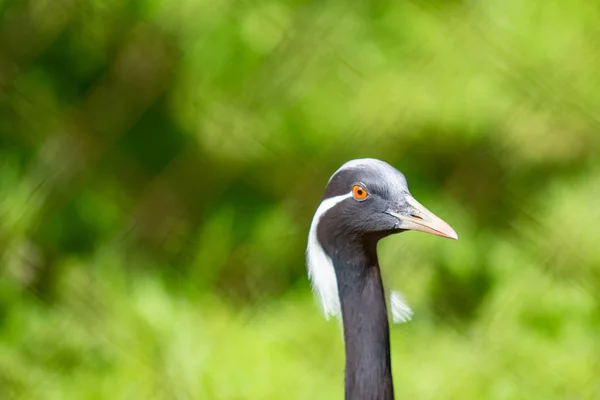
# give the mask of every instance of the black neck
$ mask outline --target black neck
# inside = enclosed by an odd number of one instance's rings
[[[394,398],[390,359],[389,327],[384,294],[376,252],[376,242],[366,248],[358,246],[343,252],[337,252],[333,258],[337,278],[342,311],[346,357],[345,384],[345,400],[390,400]]]

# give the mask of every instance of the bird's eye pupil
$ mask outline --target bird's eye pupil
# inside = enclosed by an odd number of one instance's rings
[[[366,190],[362,187],[358,185],[356,185],[352,188],[352,192],[355,198],[359,200],[362,200],[366,198],[368,194]]]

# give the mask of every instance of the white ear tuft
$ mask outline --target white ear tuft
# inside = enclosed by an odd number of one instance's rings
[[[319,242],[317,236],[317,229],[321,216],[333,207],[342,201],[352,196],[349,192],[348,194],[325,199],[318,208],[313,218],[309,233],[307,250],[306,251],[308,275],[312,283],[313,291],[315,295],[319,300],[327,319],[331,316],[341,316],[341,311],[335,270],[331,259],[325,252]]]
[[[413,312],[410,307],[405,301],[401,293],[397,291],[391,291],[390,296],[390,305],[391,309],[392,319],[394,323],[404,323],[412,320]]]

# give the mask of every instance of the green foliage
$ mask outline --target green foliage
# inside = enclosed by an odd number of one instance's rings
[[[399,399],[593,399],[599,397],[600,271],[600,180],[598,65],[599,6],[590,1],[546,2],[539,0],[368,2],[152,0],[120,1],[0,1],[0,398],[14,399],[322,399],[343,397],[343,346],[338,324],[324,320],[312,298],[303,263],[308,226],[329,175],[348,158],[381,157],[406,173],[414,196],[457,229],[458,243],[411,232],[387,239],[379,246],[386,286],[400,289],[416,312],[413,322],[392,327],[393,370]]]

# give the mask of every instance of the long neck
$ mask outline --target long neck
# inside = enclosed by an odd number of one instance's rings
[[[384,294],[376,253],[376,243],[367,250],[361,249],[343,255],[338,253],[334,259],[342,311],[346,357],[345,382],[345,400],[392,400],[394,395],[391,371],[390,356],[389,327]]]

